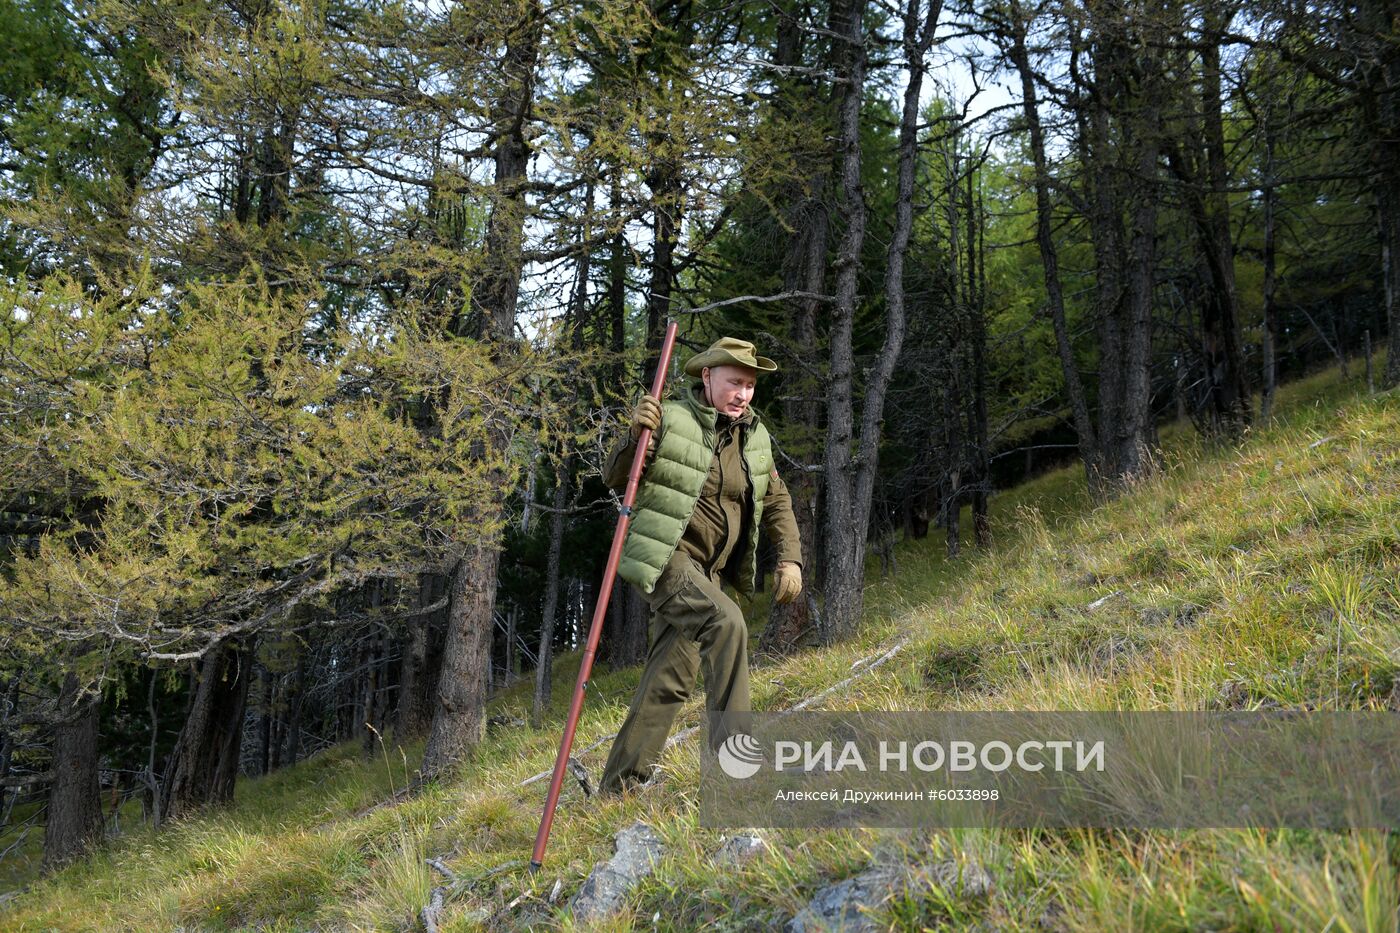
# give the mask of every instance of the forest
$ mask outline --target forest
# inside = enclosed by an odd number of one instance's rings
[[[992,547],[991,497],[1051,467],[1073,462],[1093,502],[1112,502],[1161,469],[1159,424],[1185,418],[1206,444],[1235,445],[1270,420],[1278,386],[1325,366],[1350,367],[1378,391],[1400,385],[1400,6],[1386,0],[540,0],[0,0],[0,859],[61,867],[137,821],[158,827],[232,800],[236,784],[353,741],[368,757],[413,738],[426,741],[415,779],[431,784],[468,759],[489,732],[525,725],[488,717],[487,699],[521,680],[533,681],[535,726],[549,715],[555,661],[585,637],[620,499],[601,482],[603,461],[653,374],[666,322],[680,320],[680,360],[727,333],[754,341],[781,369],[759,382],[756,406],[770,430],[801,529],[805,597],[756,619],[758,655],[775,659],[858,636],[867,579],[894,563],[894,542],[938,536],[952,561]],[[618,584],[601,646],[602,666],[621,670],[647,655],[647,615],[639,593]]]

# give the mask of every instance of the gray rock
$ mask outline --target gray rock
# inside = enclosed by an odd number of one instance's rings
[[[876,865],[854,876],[819,890],[810,903],[789,922],[786,928],[787,933],[822,933],[829,930],[841,930],[850,933],[864,933],[878,928],[861,908],[872,908],[889,899],[903,882],[907,874],[903,865]]]
[[[742,833],[726,839],[715,854],[715,861],[720,864],[740,865],[769,848],[768,843],[759,835],[752,833]]]
[[[574,919],[586,923],[600,920],[612,914],[618,909],[629,892],[651,873],[655,863],[663,853],[662,843],[654,831],[643,822],[638,821],[615,836],[615,855],[607,862],[597,864],[571,902]]]
[[[959,862],[953,859],[946,859],[939,862],[921,866],[915,869],[914,876],[917,880],[929,882],[954,894],[969,899],[987,897],[995,886],[992,876],[976,862]]]
[[[871,913],[892,898],[906,892],[917,893],[930,885],[943,888],[962,898],[979,898],[987,896],[993,888],[993,878],[976,863],[962,863],[949,859],[930,864],[876,863],[859,874],[821,889],[807,906],[788,923],[786,933],[823,933],[840,930],[844,933],[869,933],[882,928],[871,919]]]

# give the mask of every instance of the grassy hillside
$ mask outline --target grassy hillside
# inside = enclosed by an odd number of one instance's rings
[[[31,888],[0,913],[3,929],[412,929],[439,878],[423,861],[437,855],[459,877],[442,915],[443,930],[506,929],[527,923],[573,927],[563,906],[595,862],[609,856],[613,832],[642,818],[662,835],[667,854],[609,929],[757,928],[786,921],[824,884],[859,871],[880,851],[978,865],[994,879],[989,896],[934,889],[887,904],[877,919],[892,926],[1015,929],[1394,929],[1400,897],[1400,841],[1393,834],[1217,831],[1156,832],[955,830],[924,833],[881,831],[773,831],[771,850],[735,870],[713,864],[720,834],[696,826],[698,760],[693,740],[666,756],[664,782],[621,802],[586,802],[573,785],[564,792],[545,868],[533,879],[525,870],[545,787],[518,782],[553,763],[559,717],[548,729],[503,729],[458,779],[413,798],[398,797],[420,749],[389,747],[369,762],[348,746],[262,780],[241,781],[236,806],[158,834],[137,832],[109,845],[100,855]],[[823,701],[831,709],[1186,709],[1291,706],[1400,709],[1400,394],[1372,397],[1330,372],[1287,387],[1276,424],[1256,430],[1238,450],[1205,447],[1188,428],[1166,430],[1163,475],[1115,503],[1089,510],[1078,469],[1056,471],[994,499],[996,550],[948,566],[937,538],[900,547],[895,574],[870,584],[867,626],[858,642],[808,654],[754,672],[755,706],[784,708],[849,676],[855,663],[902,639],[909,646],[886,666]],[[638,673],[598,671],[575,747],[585,748],[617,728]],[[504,712],[524,713],[524,686],[496,700]],[[557,678],[556,712],[573,683],[566,657]],[[583,757],[596,774],[608,747],[605,743]],[[699,722],[697,701],[681,725]]]

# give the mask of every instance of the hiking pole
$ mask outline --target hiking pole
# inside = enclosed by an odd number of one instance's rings
[[[601,633],[624,543],[630,523],[632,510],[652,433],[651,429],[643,429],[637,440],[637,448],[629,473],[621,508],[575,686],[559,752],[556,760],[541,822],[536,836],[530,868],[533,875],[541,866],[583,702],[585,691]],[[660,353],[660,359],[650,394],[659,400],[663,389],[677,330],[677,322],[671,321],[667,326]]]

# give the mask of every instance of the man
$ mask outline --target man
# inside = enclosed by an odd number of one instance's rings
[[[744,594],[753,592],[759,530],[764,530],[777,548],[774,599],[788,603],[801,592],[801,548],[789,493],[776,471],[768,432],[750,407],[758,373],[776,371],[774,361],[757,355],[751,342],[725,337],[686,363],[685,372],[696,380],[679,401],[660,402],[645,395],[634,410],[630,436],[611,453],[603,478],[612,488],[624,487],[642,429],[654,431],[618,573],[641,590],[650,608],[650,650],[638,689],[606,764],[599,789],[609,795],[648,780],[680,708],[691,695],[699,669],[704,668],[713,745],[733,731],[744,731],[750,706],[746,621],[735,602],[720,589],[725,581]]]

